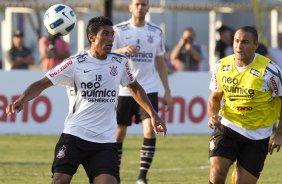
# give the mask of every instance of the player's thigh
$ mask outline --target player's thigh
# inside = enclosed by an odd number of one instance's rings
[[[98,175],[96,178],[95,176],[94,183],[97,184],[117,184],[117,180],[114,176],[107,174],[102,174]]]
[[[222,157],[218,156],[212,156],[214,157],[210,157],[210,178],[214,178],[223,177],[225,181],[225,179],[228,173],[228,171],[233,162],[233,161],[227,158]]]
[[[222,125],[220,127],[215,129],[211,136],[209,143],[210,168],[210,177],[220,178],[222,177],[225,179],[227,175],[229,169],[232,164],[236,159],[238,148],[237,142],[235,138],[234,133],[232,130]]]
[[[238,133],[236,133],[229,128],[223,125],[219,125],[221,126],[215,128],[214,131],[211,136],[209,143],[209,157],[217,156],[219,157],[223,157],[233,161],[233,163],[236,159],[238,150],[238,143],[237,139]]]
[[[67,174],[59,173],[54,173],[52,179],[52,184],[63,184],[70,183],[72,178],[73,177]]]
[[[240,147],[237,159],[237,161],[243,169],[247,171],[251,174],[257,178],[259,178],[261,172],[262,172],[264,165],[265,160],[268,153],[268,148],[269,138],[265,138],[267,139],[257,140],[253,140],[247,139],[244,144]]]
[[[240,163],[237,162],[236,165],[236,184],[246,183],[251,184],[256,184],[258,179],[257,177],[256,177],[241,166]]]
[[[81,164],[83,159],[85,155],[84,152],[77,148],[77,137],[67,134],[61,134],[61,136],[55,148],[54,160],[52,166],[52,171],[53,173],[57,173],[66,174],[71,176],[75,174],[79,165]]]
[[[116,178],[117,181],[119,176],[118,161],[118,156],[117,147],[116,143],[94,143],[96,144],[94,149],[92,149],[87,160],[83,163],[83,165],[87,174],[89,178],[89,181],[93,181],[95,178],[100,176],[101,175],[109,175],[115,178]],[[102,177],[98,180],[102,180],[100,179],[105,177]]]

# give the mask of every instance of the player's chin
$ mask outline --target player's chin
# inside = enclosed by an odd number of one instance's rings
[[[112,45],[106,45],[104,48],[104,50],[108,53],[110,53],[112,49]]]
[[[238,52],[235,56],[236,59],[239,60],[244,60],[245,56],[242,54],[238,54]]]

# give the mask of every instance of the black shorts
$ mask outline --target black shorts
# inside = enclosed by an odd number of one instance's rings
[[[268,149],[269,137],[265,139],[259,140],[252,140],[247,138],[233,130],[225,126],[221,125],[220,129],[216,128],[211,137],[209,145],[209,157],[215,156],[219,156],[224,157],[233,161],[237,160],[240,164],[245,169],[253,175],[258,178],[259,178],[261,171],[263,170],[264,162],[268,153]]]
[[[132,118],[134,115],[135,119],[135,123],[138,123],[142,121],[147,118],[150,118],[149,114],[142,108],[139,105],[131,96],[120,96],[118,97],[117,116],[117,122],[122,125],[129,126],[132,124]],[[147,95],[154,109],[158,112],[158,93],[149,93]]]
[[[116,143],[96,143],[87,141],[75,136],[68,134],[61,134],[60,138],[55,148],[55,152],[54,159],[52,166],[52,173],[62,173],[67,174],[71,176],[75,174],[80,164],[82,164],[88,176],[90,184],[95,177],[101,174],[109,174],[117,178],[119,182],[118,167],[118,162],[117,147]]]

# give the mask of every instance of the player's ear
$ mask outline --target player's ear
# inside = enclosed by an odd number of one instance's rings
[[[132,6],[131,2],[128,6],[130,14],[131,12],[132,14]]]
[[[89,42],[94,42],[96,37],[94,34],[90,33],[88,35],[89,40],[91,41]]]

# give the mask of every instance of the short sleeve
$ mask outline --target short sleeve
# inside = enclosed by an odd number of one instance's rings
[[[272,92],[272,96],[275,97],[282,96],[282,71],[277,64],[276,64],[272,62],[267,66],[264,77],[264,80],[266,80],[267,85]]]
[[[46,77],[50,79],[53,84],[54,85],[65,86],[69,86],[69,87],[73,86],[74,76],[74,63],[71,59],[67,59],[65,60],[50,70],[45,74]]]
[[[135,80],[135,79],[132,73],[131,72],[130,68],[128,64],[128,61],[126,61],[125,64],[125,68],[123,74],[122,73],[121,84],[124,88],[125,87],[134,82]]]
[[[211,80],[209,87],[209,89],[215,92],[222,92],[222,90],[219,83],[218,78],[218,73],[219,63],[217,63],[214,68],[212,73]]]
[[[164,55],[166,51],[165,48],[165,38],[164,34],[162,30],[161,29],[159,34],[160,38],[160,42],[157,50],[156,56],[160,56]]]

